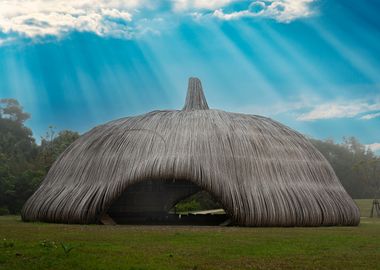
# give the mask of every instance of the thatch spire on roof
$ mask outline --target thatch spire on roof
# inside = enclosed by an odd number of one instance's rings
[[[198,78],[193,77],[189,78],[189,79],[187,96],[183,110],[207,110],[209,109],[203,90],[201,82]]]

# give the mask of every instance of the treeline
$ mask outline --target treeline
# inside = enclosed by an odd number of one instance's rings
[[[76,132],[68,131],[62,131],[56,134],[54,128],[50,127],[45,136],[41,140],[41,144],[37,145],[30,129],[24,125],[24,122],[30,118],[29,114],[24,112],[19,103],[13,99],[0,99],[0,214],[15,214],[19,213],[24,203],[27,199],[36,189],[41,182],[54,161],[58,156],[62,152],[80,135]]]
[[[352,197],[357,199],[364,198],[380,198],[380,157],[375,155],[371,150],[367,148],[354,137],[350,137],[348,138],[343,138],[343,142],[339,144],[336,143],[332,140],[325,140],[323,141],[312,139],[311,140],[313,144],[325,157],[330,163],[341,182],[347,191]]]
[[[36,143],[31,130],[25,126],[25,121],[29,119],[30,115],[24,112],[19,103],[13,99],[0,99],[0,214],[16,214],[20,212],[22,206],[27,199],[36,189],[43,179],[56,158],[75,140],[79,137],[79,133],[67,130],[56,133],[54,129],[50,126],[45,136],[41,138],[41,145]],[[369,198],[380,197],[380,158],[370,151],[355,138],[346,138],[340,145],[331,140],[322,141],[311,139],[316,148],[328,159],[343,185],[353,198]],[[210,197],[202,193],[186,200],[187,208],[209,208],[215,204]]]

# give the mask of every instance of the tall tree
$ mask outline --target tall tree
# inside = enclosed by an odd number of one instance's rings
[[[27,113],[23,111],[23,108],[16,99],[0,99],[0,117],[3,118],[7,118],[11,120],[19,123],[23,123],[28,119],[30,118],[30,114]]]
[[[23,109],[15,99],[1,99],[0,102],[0,204],[1,212],[9,212],[14,213],[14,209],[19,209],[20,205],[15,201],[19,196],[16,189],[20,189],[20,185],[28,186],[28,183],[21,183],[21,175],[27,171],[33,170],[35,166],[33,163],[38,154],[38,148],[32,135],[32,131],[23,124],[30,116],[29,114],[24,112]],[[34,186],[29,189],[35,189],[35,186]]]
[[[326,158],[330,163],[341,182],[350,195],[355,198],[371,198],[380,196],[380,157],[376,156],[372,151],[368,149],[355,138],[353,137],[347,137],[349,138],[344,138],[342,143],[338,144],[331,140],[322,141],[318,140],[311,140],[314,145]]]
[[[79,133],[72,131],[68,130],[64,130],[57,133],[54,126],[50,126],[44,137],[41,138],[40,155],[40,159],[44,166],[47,171],[60,154],[73,142],[80,136]]]
[[[48,131],[47,136],[42,138],[42,142],[41,147],[37,145],[33,137],[32,131],[24,125],[25,121],[30,118],[29,114],[23,111],[22,107],[15,99],[1,99],[0,102],[0,214],[13,213],[18,213],[26,200],[36,189],[44,177],[50,167],[59,154],[65,150],[73,141],[79,137],[78,133],[70,131],[62,131],[56,134],[52,126]]]

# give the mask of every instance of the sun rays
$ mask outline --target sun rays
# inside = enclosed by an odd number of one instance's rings
[[[226,21],[214,17],[211,5],[201,8],[193,6],[173,12],[167,2],[159,11],[158,6],[139,10],[130,20],[142,20],[138,31],[145,27],[144,34],[128,39],[118,36],[109,36],[83,31],[74,31],[64,37],[29,40],[0,44],[0,97],[12,97],[18,99],[33,116],[30,122],[37,137],[43,134],[49,124],[84,132],[94,125],[116,118],[161,108],[180,108],[184,95],[183,81],[189,76],[198,76],[203,79],[211,107],[219,107],[226,110],[259,113],[278,119],[304,133],[324,138],[329,136],[328,130],[321,132],[324,127],[339,127],[342,132],[332,132],[334,138],[339,139],[344,135],[356,134],[366,143],[377,143],[380,139],[376,126],[380,123],[377,111],[367,112],[376,116],[370,119],[354,118],[351,122],[337,117],[309,122],[299,120],[299,116],[311,111],[319,104],[343,102],[362,99],[370,103],[378,102],[380,93],[380,67],[379,52],[380,32],[375,10],[380,6],[371,7],[350,0],[318,5],[319,11],[312,16],[284,23],[266,17],[244,18]],[[227,8],[227,2],[218,7],[230,13],[236,3]],[[143,21],[144,17],[150,15],[155,21]],[[1,33],[0,40],[11,38]]]

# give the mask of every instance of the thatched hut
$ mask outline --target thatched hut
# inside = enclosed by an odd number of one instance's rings
[[[24,205],[21,218],[25,221],[40,221],[66,223],[97,223],[106,213],[119,214],[126,212],[152,212],[167,211],[179,200],[201,189],[210,193],[223,207],[235,224],[246,226],[311,226],[334,225],[357,225],[360,218],[358,208],[342,186],[328,162],[303,135],[271,119],[260,116],[226,112],[209,108],[199,79],[190,78],[186,101],[183,110],[154,111],[143,115],[119,119],[94,128],[80,137],[57,159],[39,188]]]

